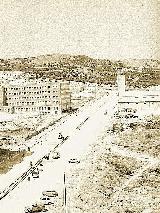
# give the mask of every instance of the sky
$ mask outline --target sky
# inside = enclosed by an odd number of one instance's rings
[[[159,27],[160,19],[160,0],[0,0],[0,58],[24,57],[55,53],[78,54],[87,55],[96,58],[120,59],[129,58],[151,58],[160,59],[160,25]]]

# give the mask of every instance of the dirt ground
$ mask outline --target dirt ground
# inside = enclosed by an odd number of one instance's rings
[[[101,136],[97,139],[97,143],[91,147],[89,152],[85,159],[82,159],[80,164],[76,164],[72,170],[69,173],[66,180],[67,196],[67,202],[68,212],[73,213],[107,213],[105,212],[114,213],[138,213],[142,212],[155,213],[160,213],[160,167],[159,154],[160,118],[156,116],[151,123],[149,120],[142,124],[136,125],[134,129],[114,134],[111,141],[108,131],[104,131]],[[63,205],[63,197],[61,196],[55,205],[56,206],[48,207],[49,213],[53,212],[58,213],[62,211]],[[145,159],[147,154],[148,158]]]
[[[32,154],[31,153],[24,151],[19,152],[17,151],[12,151],[4,149],[0,149],[0,174],[4,174],[8,172],[14,165],[21,162],[25,156],[30,155],[28,154]]]

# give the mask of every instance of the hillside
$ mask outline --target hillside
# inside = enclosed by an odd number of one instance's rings
[[[159,72],[160,68],[160,61],[156,60],[149,59],[145,60],[139,59],[132,59],[120,61],[116,61],[104,59],[94,59],[90,57],[83,55],[76,55],[78,56],[63,54],[53,54],[49,55],[43,55],[35,57],[23,58],[5,59],[0,59],[0,71],[4,70],[5,71],[10,70],[10,71],[14,70],[18,70],[33,73],[35,73],[37,78],[43,77],[44,78],[48,77],[52,79],[64,79],[68,80],[96,82],[100,84],[102,83],[107,84],[115,84],[117,74],[116,67],[123,67],[127,68],[126,77],[128,85],[135,87],[141,87],[154,86],[159,84],[160,82]],[[138,78],[139,80],[134,83],[133,79]]]

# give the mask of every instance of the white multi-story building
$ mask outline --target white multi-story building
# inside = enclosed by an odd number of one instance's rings
[[[150,114],[160,114],[160,90],[155,89],[154,91],[152,87],[152,90],[139,90],[125,91],[125,75],[122,75],[122,73],[120,78],[118,74],[118,78],[117,76],[118,94],[119,96],[118,101],[119,111],[123,111],[123,110],[128,108],[129,109],[131,108],[137,111],[138,112]]]
[[[0,80],[4,80],[2,79],[6,80],[10,80],[15,79],[21,76],[23,73],[22,71],[0,71]]]
[[[9,85],[1,86],[0,91],[0,110],[12,113],[19,113],[34,112],[47,113],[54,112],[54,114],[58,114],[71,107],[70,105],[71,99],[70,97],[69,82],[63,81],[50,81],[46,82],[37,81],[30,83],[29,82],[24,85]]]

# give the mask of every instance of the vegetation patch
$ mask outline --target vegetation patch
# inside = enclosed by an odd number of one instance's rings
[[[160,192],[159,188],[160,182],[160,165],[159,165],[155,168],[153,168],[146,171],[135,181],[132,182],[126,189],[122,191],[118,198],[116,203],[114,204],[110,210],[112,212],[117,212],[117,210],[120,212],[124,213],[130,211],[128,212],[132,212],[137,213],[142,212],[147,209],[151,212],[157,213],[160,212]]]
[[[144,123],[140,124],[136,124],[132,130],[133,131],[125,132],[119,132],[118,138],[115,143],[121,146],[127,147],[132,150],[139,152],[145,153],[155,157],[160,157],[160,117],[158,116],[156,117],[154,117],[153,120],[148,120]]]
[[[0,174],[4,174],[8,172],[14,165],[19,163],[22,162],[23,158],[28,155],[32,153],[30,153],[25,151],[11,151],[7,149],[0,149]]]

